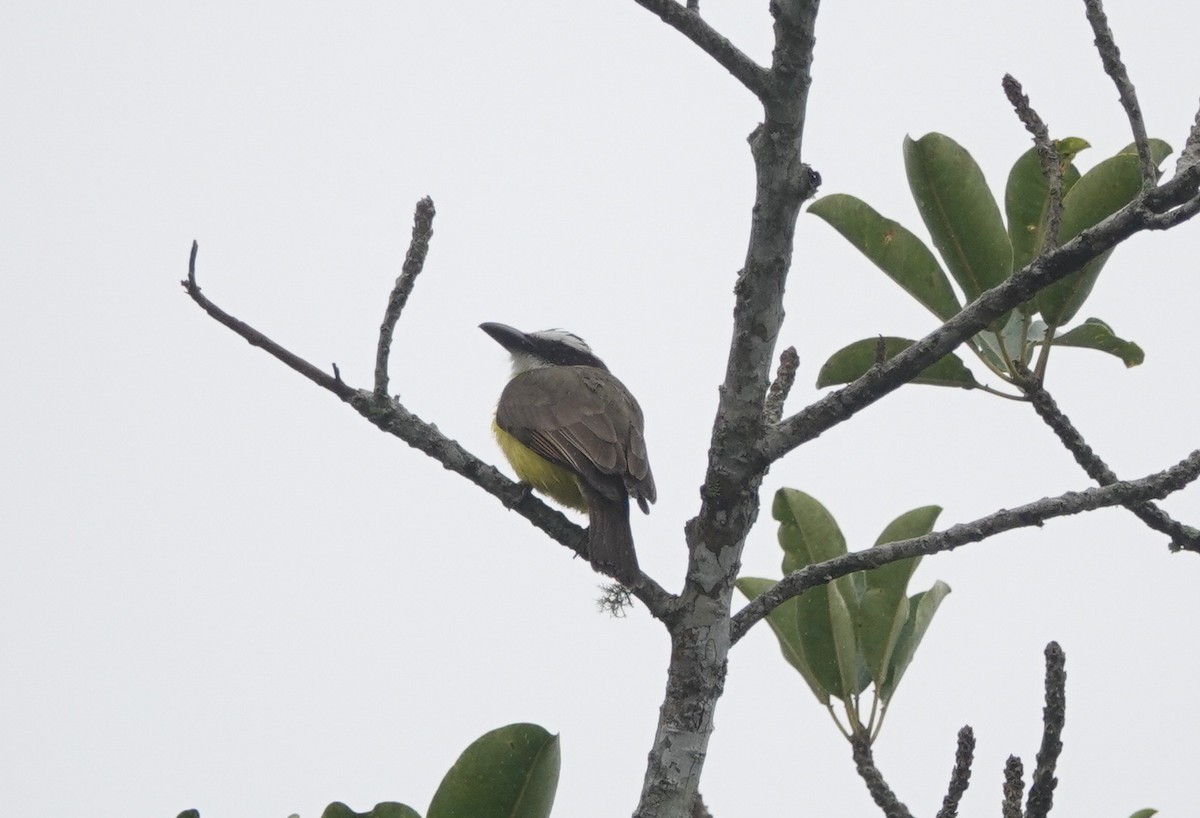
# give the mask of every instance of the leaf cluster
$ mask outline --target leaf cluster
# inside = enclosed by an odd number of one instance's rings
[[[1028,150],[1012,165],[1005,192],[1005,220],[980,168],[968,151],[948,136],[934,132],[915,140],[906,137],[903,150],[909,188],[938,254],[910,230],[849,194],[831,194],[813,203],[808,211],[826,221],[889,277],[942,321],[1035,260],[1040,254],[1094,226],[1132,201],[1141,190],[1142,177],[1135,145],[1130,145],[1081,174],[1073,158],[1090,144],[1076,136],[1055,142],[1061,196],[1061,218],[1056,218],[1051,181],[1044,173],[1036,148]],[[999,319],[969,340],[968,347],[996,376],[1019,386],[1037,348],[1042,348],[1036,369],[1043,376],[1049,346],[1091,348],[1119,357],[1128,368],[1144,361],[1139,345],[1118,337],[1106,322],[1090,317],[1070,330],[1059,330],[1077,316],[1111,254],[1108,250]],[[818,372],[818,387],[848,383],[915,342],[902,337],[860,339],[833,354]],[[912,382],[971,389],[981,385],[959,356],[950,354],[920,373]],[[1152,159],[1157,166],[1173,150],[1166,142],[1150,139]]]
[[[783,602],[767,616],[785,659],[795,668],[821,703],[832,710],[831,699],[840,699],[845,708],[849,727],[842,730],[847,736],[875,738],[894,694],[949,586],[939,580],[927,590],[908,596],[907,585],[921,558],[914,557],[836,579]],[[779,523],[778,539],[783,551],[782,569],[785,575],[848,553],[845,538],[833,516],[818,500],[801,491],[785,488],[775,493],[772,514]],[[930,533],[942,508],[926,505],[904,513],[891,522],[877,538],[876,546],[920,536]],[[775,580],[751,577],[738,578],[736,587],[751,600],[774,586]],[[874,694],[868,713],[861,710],[861,695],[873,684]]]

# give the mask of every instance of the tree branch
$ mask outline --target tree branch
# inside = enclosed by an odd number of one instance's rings
[[[799,358],[795,347],[789,347],[781,353],[776,376],[768,391],[764,408],[764,422],[769,425],[778,423],[782,416],[784,405],[794,383],[799,364]]]
[[[971,726],[964,726],[958,733],[955,761],[946,795],[943,800],[943,804],[935,818],[956,818],[961,800],[969,785],[975,742]]]
[[[845,420],[901,386],[1002,315],[1035,295],[1038,291],[1076,271],[1088,261],[1140,231],[1166,227],[1160,220],[1177,208],[1200,196],[1200,164],[1176,176],[1049,253],[1042,255],[1000,285],[988,291],[928,335],[889,360],[839,390],[834,391],[771,428],[753,454],[768,464]],[[1173,222],[1178,223],[1196,214],[1194,209]]]
[[[1047,520],[1101,508],[1159,499],[1179,490],[1200,476],[1200,449],[1174,466],[1139,480],[1113,483],[1108,486],[1046,498],[1011,509],[1002,510],[968,523],[955,525],[943,531],[847,554],[805,567],[786,576],[768,590],[746,605],[732,618],[731,639],[736,643],[752,626],[785,601],[813,587],[827,583],[839,577],[911,557],[948,551],[1013,529],[1040,525]]]
[[[1037,755],[1037,765],[1032,777],[1024,818],[1046,818],[1052,808],[1053,794],[1057,781],[1054,774],[1058,758],[1062,749],[1061,735],[1065,719],[1065,656],[1060,646],[1052,641],[1046,646],[1045,699],[1042,742]]]
[[[240,336],[253,346],[261,348],[306,378],[348,402],[356,390],[343,383],[334,366],[335,374],[329,374],[284,348],[254,328],[227,313],[202,294],[196,278],[196,261],[198,253],[198,242],[194,241],[190,253],[187,279],[180,282],[189,296],[211,317]]]
[[[708,24],[699,14],[698,5],[690,2],[685,6],[673,0],[635,0],[638,4],[654,13],[666,23],[684,35],[729,72],[760,99],[766,92],[768,81],[768,72]]]
[[[1192,125],[1176,164],[1176,174],[1200,165],[1200,109],[1198,109],[1194,117]]]
[[[1058,243],[1062,211],[1063,164],[1059,153],[1050,137],[1048,128],[1040,116],[1031,106],[1028,96],[1024,94],[1020,84],[1011,74],[1005,74],[1002,85],[1008,98],[1019,118],[1031,135],[1039,157],[1042,173],[1048,183],[1048,206],[1046,235],[1043,247],[1052,250]]]
[[[414,214],[414,221],[410,243],[401,272],[391,292],[380,329],[376,355],[375,378],[375,394],[382,397],[388,394],[388,363],[395,326],[414,286],[416,278],[422,271],[432,233],[432,222],[436,211],[432,199],[426,196],[417,203]]]
[[[1119,478],[1094,451],[1064,413],[1059,408],[1042,383],[1026,371],[1024,380],[1020,385],[1038,415],[1055,434],[1089,477],[1101,486],[1109,485],[1118,482]],[[1171,550],[1188,550],[1200,553],[1200,530],[1180,523],[1152,503],[1145,502],[1130,505],[1128,509],[1153,530],[1166,534],[1171,537]]]
[[[510,480],[494,468],[476,457],[455,441],[440,433],[435,426],[420,419],[397,400],[371,390],[357,389],[345,383],[335,369],[335,375],[328,374],[218,307],[202,293],[196,279],[195,264],[199,246],[194,241],[190,257],[188,277],[181,283],[190,297],[212,318],[347,403],[371,423],[441,463],[447,469],[464,477],[501,501],[505,507],[517,512],[550,537],[587,560],[586,531],[531,494],[526,486]],[[632,591],[655,617],[669,624],[674,617],[675,597],[643,573],[641,586]]]
[[[765,119],[749,137],[755,166],[756,188],[745,262],[734,287],[733,327],[725,373],[714,420],[699,513],[684,526],[689,558],[676,624],[671,629],[672,647],[665,695],[647,765],[636,818],[664,818],[687,814],[695,798],[726,674],[733,585],[745,540],[759,510],[759,490],[767,463],[748,456],[763,434],[766,392],[783,317],[782,298],[794,248],[796,220],[802,203],[814,193],[820,177],[801,161],[801,145],[809,89],[817,0],[772,0],[770,10],[775,19],[775,45],[769,77],[758,89]],[[659,1],[637,0],[645,5],[662,7]],[[749,81],[760,86],[756,70]],[[669,6],[678,20],[679,5]]]
[[[864,781],[872,798],[887,818],[913,818],[911,813],[890,788],[875,765],[869,737],[863,735],[856,735],[851,739],[852,753],[857,772]]]
[[[1167,212],[1150,217],[1148,225],[1149,229],[1169,229],[1190,219],[1200,212],[1200,195]],[[1192,170],[1197,169],[1194,165]]]
[[[1023,766],[1020,758],[1011,754],[1005,763],[1002,808],[1002,818],[1022,818],[1022,800],[1024,791]]]
[[[1113,81],[1118,91],[1120,103],[1126,114],[1132,131],[1141,169],[1143,192],[1154,188],[1158,175],[1152,156],[1144,120],[1136,94],[1108,23],[1101,0],[1084,0],[1087,18],[1095,36],[1095,43],[1105,71]]]

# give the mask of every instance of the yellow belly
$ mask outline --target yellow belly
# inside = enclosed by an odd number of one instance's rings
[[[577,479],[571,472],[543,458],[501,428],[493,421],[493,431],[500,447],[519,479],[546,496],[567,507],[582,511],[587,511],[587,504]]]

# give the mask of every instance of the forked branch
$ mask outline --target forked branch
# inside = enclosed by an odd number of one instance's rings
[[[387,396],[386,354],[376,356],[376,388],[369,390],[352,387],[343,381],[335,364],[332,374],[327,373],[284,347],[253,327],[221,309],[202,293],[196,277],[197,244],[193,242],[187,278],[181,283],[189,296],[212,318],[321,387],[331,392],[380,429],[399,438],[496,497],[508,508],[520,514],[554,540],[586,559],[586,531],[536,497],[524,486],[511,480],[407,409],[399,400]],[[417,205],[413,236],[403,272],[392,293],[381,329],[379,348],[390,338],[397,319],[423,263],[431,228],[433,205],[427,198]],[[643,575],[641,586],[633,591],[653,615],[665,621],[671,618],[674,598],[652,579]]]
[[[943,531],[850,553],[822,562],[813,564],[787,575],[772,587],[748,604],[731,619],[731,638],[735,643],[751,627],[785,601],[809,589],[849,574],[908,558],[948,551],[969,543],[978,542],[1005,531],[1042,524],[1046,520],[1111,506],[1132,504],[1162,498],[1183,488],[1200,476],[1200,449],[1174,466],[1139,480],[1116,482],[1104,487],[1072,492],[999,511],[971,522],[953,526]]]
[[[727,70],[753,93],[760,98],[766,93],[769,77],[768,72],[713,28],[700,16],[698,5],[690,2],[685,6],[674,0],[635,0],[638,4],[658,15],[663,21],[680,32]]]
[[[1095,452],[1065,414],[1059,408],[1057,404],[1041,382],[1026,371],[1026,378],[1021,387],[1037,414],[1055,434],[1088,476],[1101,486],[1109,485],[1118,482],[1119,478]],[[1152,502],[1141,502],[1128,506],[1130,511],[1152,529],[1168,535],[1171,539],[1171,550],[1188,550],[1200,553],[1200,530],[1180,523]]]
[[[894,391],[1001,316],[1034,296],[1038,291],[1079,269],[1088,261],[1140,231],[1166,228],[1191,218],[1200,208],[1200,166],[1195,164],[1056,249],[1035,259],[1000,285],[988,291],[928,335],[843,388],[835,390],[767,431],[756,453],[768,465]]]

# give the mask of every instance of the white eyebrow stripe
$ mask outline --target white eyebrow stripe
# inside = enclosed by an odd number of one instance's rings
[[[583,339],[571,332],[560,329],[549,329],[540,331],[529,333],[530,336],[541,339],[562,343],[582,352],[594,354],[591,348]]]

